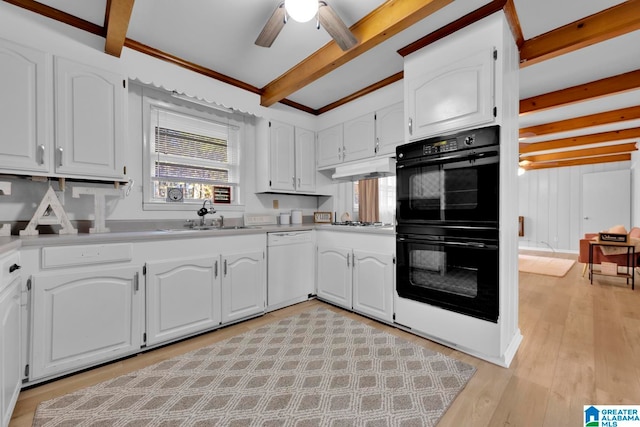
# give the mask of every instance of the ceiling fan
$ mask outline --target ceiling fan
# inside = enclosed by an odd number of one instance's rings
[[[321,25],[330,35],[340,47],[344,51],[348,50],[358,43],[356,38],[333,9],[324,1],[311,0],[286,0],[279,3],[277,7],[265,25],[255,42],[256,45],[264,47],[270,47],[286,23],[289,17],[300,22],[306,22],[310,20],[314,17],[317,17],[317,28],[319,29]]]

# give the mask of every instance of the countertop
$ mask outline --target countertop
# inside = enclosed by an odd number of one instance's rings
[[[39,246],[49,246],[106,243],[144,241],[175,239],[184,239],[266,233],[273,232],[315,230],[342,232],[349,232],[388,235],[395,235],[394,227],[361,227],[339,226],[328,224],[304,223],[297,225],[266,225],[235,229],[212,229],[208,230],[176,229],[163,229],[140,231],[131,231],[100,233],[80,233],[71,235],[49,234],[42,234],[35,236],[12,236],[0,237],[0,255],[20,247]]]

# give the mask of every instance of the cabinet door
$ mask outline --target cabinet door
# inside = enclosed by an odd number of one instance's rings
[[[296,191],[305,192],[315,192],[316,188],[316,174],[315,147],[315,132],[297,127],[295,129],[295,160]]]
[[[263,250],[244,253],[222,256],[222,322],[226,323],[264,312],[265,306],[265,279],[266,275]]]
[[[487,49],[441,68],[430,71],[406,69],[409,74],[406,87],[406,94],[409,122],[408,139],[412,140],[458,129],[490,123],[494,120],[493,108],[494,104],[493,83],[494,67],[493,50]]]
[[[141,347],[141,293],[139,289],[139,267],[126,267],[124,268],[105,268],[90,272],[59,274],[37,274],[32,277],[33,306],[32,367],[32,380],[114,359],[121,355],[131,354]]]
[[[351,269],[352,257],[351,250],[339,247],[321,246],[319,244],[317,255],[317,293],[318,297],[346,308],[352,309],[352,267]]]
[[[21,317],[20,302],[21,290],[20,286],[21,282],[20,277],[16,277],[0,295],[0,397],[1,401],[0,416],[1,426],[8,426],[21,388],[22,372],[20,348],[22,348],[21,339]]]
[[[347,162],[357,160],[374,156],[375,140],[375,117],[373,113],[370,113],[344,123],[344,134],[343,161]]]
[[[353,255],[353,267],[354,271],[353,278],[353,309],[368,315],[387,321],[392,321],[393,309],[394,271],[393,256],[389,255],[358,250],[354,250]]]
[[[294,130],[292,125],[272,121],[270,124],[270,187],[274,190],[288,190],[293,191],[295,187]]]
[[[56,135],[56,150],[55,157],[56,173],[65,174],[103,177],[120,179],[124,176],[122,154],[124,146],[124,98],[125,91],[123,78],[119,75],[74,62],[64,58],[55,58]]]
[[[322,167],[336,164],[342,162],[343,138],[343,125],[340,124],[318,132],[317,139],[317,166]]]
[[[147,344],[152,345],[212,328],[220,324],[221,320],[221,296],[219,272],[220,259],[218,255],[194,259],[167,260],[147,263],[146,286],[146,306]]]
[[[404,102],[399,102],[376,112],[376,146],[375,151],[377,155],[395,155],[395,148],[404,143]]]
[[[51,84],[47,78],[50,74],[50,67],[45,53],[0,39],[0,103],[0,170],[7,172],[14,171],[23,174],[27,171],[32,172],[47,172],[49,168],[51,109],[48,105],[50,101]]]

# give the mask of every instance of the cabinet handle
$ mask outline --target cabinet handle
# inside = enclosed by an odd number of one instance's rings
[[[58,147],[59,159],[58,166],[63,166],[63,155],[64,151],[63,147]]]
[[[413,132],[412,125],[412,118],[409,118],[408,123],[409,134],[412,135],[412,130]]]
[[[39,144],[38,149],[40,152],[40,159],[39,164],[42,165],[43,165],[45,161],[44,156],[45,158],[45,149],[46,149],[45,145],[40,145]]]
[[[344,161],[346,158],[346,148],[343,144],[342,151],[342,160]]]
[[[347,266],[350,267],[350,254],[347,254]]]
[[[292,186],[295,187],[295,176],[293,176],[292,179]]]
[[[226,278],[227,274],[227,261],[225,258],[223,266],[223,273]]]
[[[218,276],[218,262],[216,259],[214,266],[214,278],[217,278]]]
[[[379,150],[379,138],[380,137],[376,138],[376,144],[375,146],[374,153],[377,154]]]
[[[302,186],[301,185],[301,178],[298,178],[298,187]]]
[[[13,273],[15,271],[20,269],[22,267],[19,265],[14,263],[14,264],[9,267],[9,273]]]
[[[139,274],[137,271],[134,276],[134,292],[138,292],[139,290]]]

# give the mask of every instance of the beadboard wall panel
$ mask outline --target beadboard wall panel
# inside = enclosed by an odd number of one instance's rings
[[[621,170],[628,170],[632,167],[631,162],[608,163],[527,171],[524,175],[518,177],[519,183],[519,215],[524,216],[524,236],[519,237],[519,247],[568,252],[578,252],[580,239],[582,235],[581,227],[582,215],[582,176],[587,173]],[[632,194],[637,193],[632,189]]]

